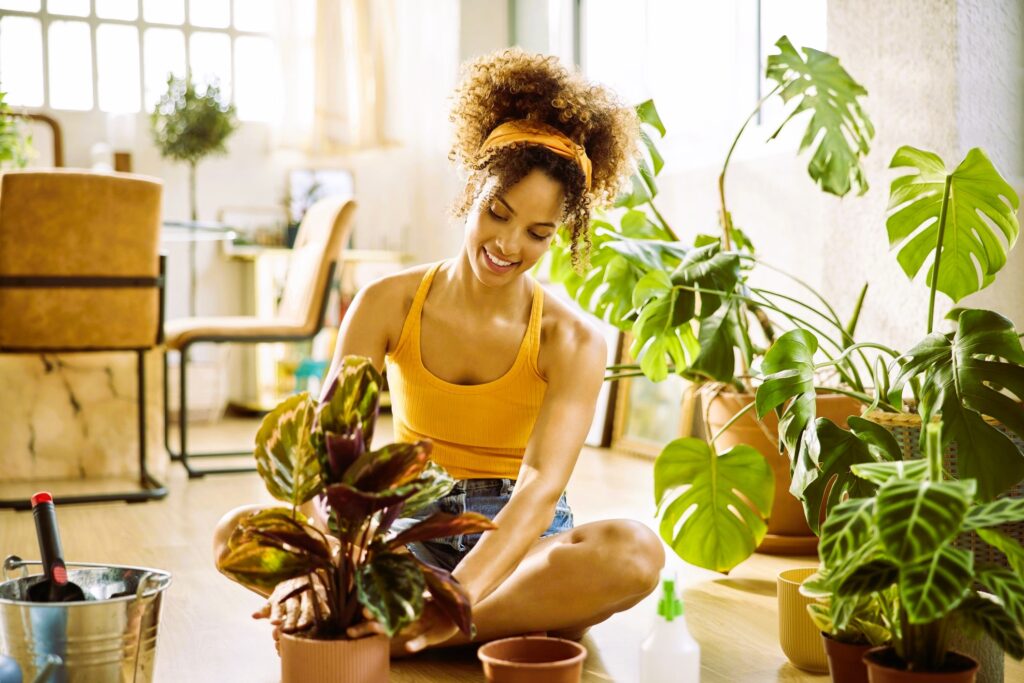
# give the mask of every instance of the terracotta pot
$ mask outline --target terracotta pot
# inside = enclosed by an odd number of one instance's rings
[[[841,642],[822,632],[821,637],[828,662],[829,672],[833,683],[868,683],[868,676],[867,669],[863,661],[863,657],[873,646],[869,644],[854,644]]]
[[[583,662],[587,655],[587,649],[574,641],[550,637],[520,636],[489,642],[479,648],[478,657],[482,662],[486,680],[490,683],[579,683],[582,674]]]
[[[818,540],[807,525],[802,504],[788,492],[791,481],[789,456],[778,451],[778,421],[774,413],[767,415],[759,425],[753,409],[731,426],[715,443],[719,452],[740,444],[746,444],[756,449],[767,459],[773,470],[775,482],[774,502],[768,522],[768,534],[756,550],[761,553],[784,555],[812,555],[816,553]],[[707,437],[712,436],[740,410],[754,400],[754,395],[705,391],[702,395],[708,416]],[[847,427],[846,417],[861,414],[861,403],[855,399],[839,394],[820,394],[817,399],[817,416],[828,418],[843,428]]]
[[[280,640],[281,668],[281,683],[308,683],[312,681],[319,683],[387,683],[390,671],[390,640],[385,634],[356,639],[319,640],[282,634]]]
[[[891,645],[868,650],[863,658],[868,670],[868,679],[870,683],[974,683],[979,664],[973,659],[956,652],[950,652],[947,656],[947,670],[936,672],[913,672],[900,668],[902,664]]]
[[[786,569],[777,575],[777,587],[779,628],[779,642],[784,653],[791,663],[798,668],[811,672],[826,673],[829,669],[819,630],[812,620],[806,606],[816,601],[799,593],[800,584],[818,570],[816,567]]]

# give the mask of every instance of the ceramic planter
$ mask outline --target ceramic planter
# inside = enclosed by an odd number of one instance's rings
[[[868,670],[868,680],[872,683],[974,683],[979,665],[974,659],[952,651],[947,657],[947,670],[936,672],[911,672],[899,667],[901,663],[891,646],[870,649],[864,656],[863,660]]]
[[[782,650],[791,663],[798,668],[815,673],[826,673],[829,669],[820,633],[807,611],[807,606],[816,601],[799,593],[800,585],[811,575],[817,571],[817,567],[806,567],[785,570],[779,573],[777,580],[779,631],[779,639]]]
[[[821,635],[825,653],[828,660],[829,672],[833,683],[868,683],[868,675],[866,666],[863,661],[863,657],[873,646],[869,644],[857,644],[845,643],[834,639],[823,632]]]
[[[791,481],[789,456],[778,449],[778,420],[774,413],[768,414],[759,425],[755,412],[751,410],[730,427],[716,442],[717,450],[723,451],[736,445],[745,444],[755,448],[766,458],[773,470],[775,482],[774,499],[766,537],[758,547],[757,552],[781,555],[812,555],[816,553],[818,540],[807,524],[802,505],[789,491]],[[754,401],[753,394],[717,393],[706,391],[702,394],[708,416],[707,434],[714,434],[746,405]],[[822,394],[817,397],[817,417],[825,417],[846,429],[846,417],[861,414],[861,404],[858,400],[839,394]]]
[[[319,683],[382,683],[388,681],[390,669],[390,639],[384,635],[377,635],[356,639],[319,640],[283,634],[280,639],[281,669],[281,683],[308,683],[312,681]]]
[[[582,672],[583,662],[587,654],[586,648],[573,641],[551,637],[522,636],[492,641],[480,647],[477,654],[482,663],[487,683],[580,683]]]

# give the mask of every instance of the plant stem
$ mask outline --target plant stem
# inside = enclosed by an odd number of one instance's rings
[[[660,222],[661,226],[673,241],[680,241],[680,239],[672,229],[654,204],[653,199],[647,202],[649,206]]]
[[[740,419],[756,405],[756,401],[752,401],[735,413],[714,435],[709,442],[709,444],[713,444],[718,438],[736,422]]]
[[[726,156],[718,181],[718,185],[720,205],[720,219],[723,231],[723,250],[731,251],[731,242],[732,220],[727,208],[725,193],[725,178],[731,158],[740,138],[751,121],[766,101],[775,94],[782,86],[781,82],[762,98],[758,101],[753,110],[745,120],[731,144]]]
[[[864,403],[871,404],[876,400],[866,393],[848,390],[836,387],[813,386],[816,391],[836,393],[848,396],[859,400]],[[887,409],[891,412],[898,412],[895,408],[885,401],[879,401],[879,405]]]
[[[946,177],[939,220],[939,226],[936,240],[935,253],[930,291],[929,307],[927,329],[927,334],[931,334],[933,327],[934,310],[944,235],[948,205],[951,193],[951,187],[952,175],[947,175]]]

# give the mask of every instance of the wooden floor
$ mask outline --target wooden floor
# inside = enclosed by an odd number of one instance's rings
[[[252,620],[249,615],[261,605],[262,599],[223,578],[213,567],[210,549],[211,530],[223,513],[241,504],[271,500],[256,474],[224,475],[189,481],[177,465],[168,476],[171,493],[165,501],[130,506],[122,504],[65,507],[58,511],[67,560],[157,567],[173,573],[173,585],[166,591],[160,627],[156,681],[164,683],[219,681],[257,683],[277,682],[279,665],[266,622]],[[789,664],[778,647],[775,575],[784,568],[814,564],[814,558],[783,558],[755,555],[727,577],[687,566],[669,551],[668,570],[676,570],[685,591],[686,618],[702,649],[702,680],[706,682],[767,681],[828,681],[828,677],[805,674]],[[577,523],[619,517],[637,519],[654,528],[651,473],[652,461],[603,449],[585,449],[567,491]],[[582,641],[589,651],[583,681],[636,682],[638,650],[651,624],[657,601],[656,592],[627,612],[618,614],[592,629]],[[392,663],[391,680],[397,683],[475,682],[484,680],[474,647],[430,651]],[[31,514],[0,511],[0,556],[14,554],[33,559],[38,557]],[[246,444],[255,432],[255,422],[238,420],[195,430],[198,447]],[[1005,680],[1024,680],[1024,669],[1015,664]],[[391,425],[383,421],[378,432],[387,440]]]

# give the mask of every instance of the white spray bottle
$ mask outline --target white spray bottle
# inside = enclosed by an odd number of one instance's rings
[[[700,683],[700,648],[689,632],[683,614],[683,604],[675,590],[675,578],[662,578],[662,596],[658,604],[657,615],[651,633],[641,645],[640,660],[640,683]]]

